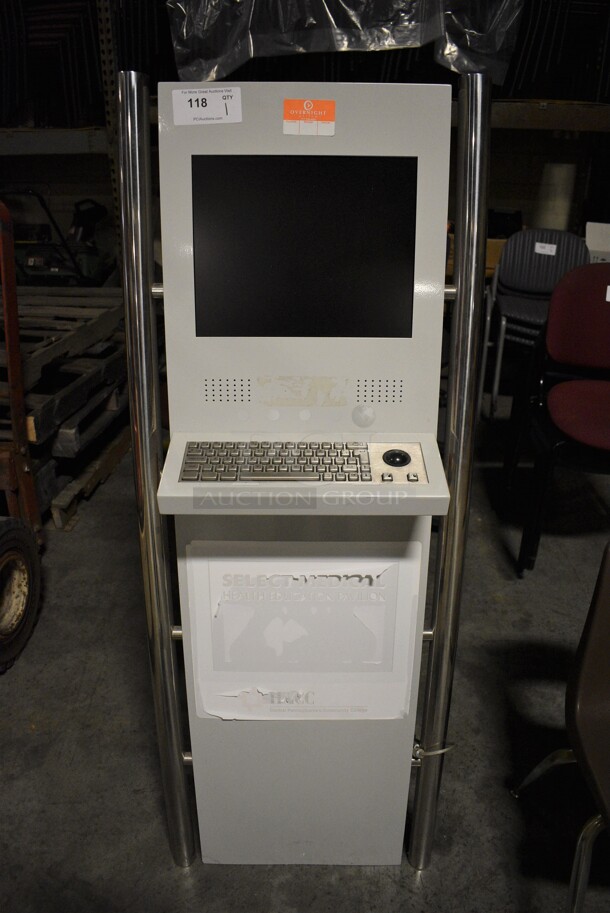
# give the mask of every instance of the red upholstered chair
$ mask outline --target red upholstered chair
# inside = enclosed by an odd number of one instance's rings
[[[591,472],[610,472],[610,263],[597,263],[578,267],[562,278],[554,289],[550,303],[545,339],[546,352],[538,371],[533,372],[534,383],[530,382],[530,397],[525,399],[526,405],[514,408],[512,443],[505,462],[507,484],[511,484],[524,432],[528,430],[534,451],[535,487],[524,526],[517,566],[518,573],[534,568],[541,532],[544,506],[553,467],[558,460]]]

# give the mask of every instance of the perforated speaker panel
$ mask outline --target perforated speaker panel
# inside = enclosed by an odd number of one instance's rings
[[[206,378],[204,381],[204,400],[208,403],[247,403],[251,402],[251,385],[252,383],[250,378]]]
[[[403,403],[403,380],[400,378],[358,378],[356,381],[356,399],[358,403],[372,404],[397,403]]]

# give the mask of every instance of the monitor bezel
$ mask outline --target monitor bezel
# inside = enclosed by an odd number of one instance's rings
[[[200,125],[175,124],[171,93],[185,89],[202,90],[198,82],[159,85],[159,136],[164,298],[170,420],[172,431],[186,431],[203,427],[254,432],[272,427],[278,433],[314,434],[340,429],[358,429],[356,407],[365,405],[358,391],[374,388],[372,430],[436,432],[444,294],[451,104],[449,85],[233,83],[241,91],[241,121]],[[200,337],[196,336],[194,297],[191,156],[209,154],[415,156],[418,161],[418,197],[415,250],[413,327],[411,339],[376,338]],[[282,128],[285,98],[332,98],[336,104],[335,135],[287,135]],[[224,391],[220,396],[205,390]]]

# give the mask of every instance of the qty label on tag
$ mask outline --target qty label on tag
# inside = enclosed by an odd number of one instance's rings
[[[221,123],[237,123],[242,121],[241,94],[241,87],[232,87],[217,87],[173,90],[172,94],[174,125],[178,126],[189,125],[205,125]]]

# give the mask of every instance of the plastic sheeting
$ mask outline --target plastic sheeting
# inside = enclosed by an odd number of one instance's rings
[[[349,51],[371,51],[418,47],[436,40],[435,55],[438,62],[459,73],[487,70],[497,83],[503,80],[516,38],[516,30],[524,0],[367,0],[212,0],[167,0],[176,62],[180,78],[187,81],[220,80],[251,58],[310,52]]]
[[[487,72],[495,83],[503,84],[511,57],[516,45],[519,25],[524,0],[446,0],[444,16],[444,35],[435,45],[435,59],[441,64],[458,73]]]

